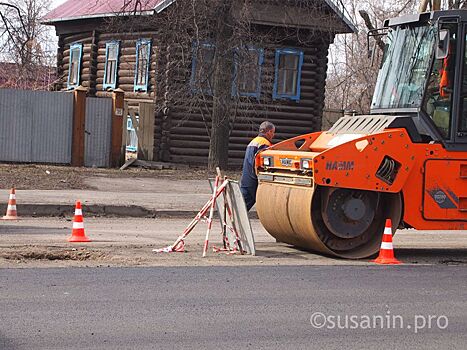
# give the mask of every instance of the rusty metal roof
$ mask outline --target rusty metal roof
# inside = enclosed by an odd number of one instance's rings
[[[58,22],[99,17],[107,17],[125,14],[146,14],[150,15],[155,13],[159,13],[177,0],[135,0],[131,1],[127,0],[68,0],[47,14],[41,21],[45,24],[52,24]],[[323,0],[330,8],[344,23],[348,29],[343,32],[356,32],[357,30],[350,17],[344,5],[342,0]],[[139,4],[135,10],[135,3]]]
[[[43,23],[51,23],[79,19],[97,17],[106,17],[124,13],[151,14],[162,11],[166,7],[171,4],[174,0],[141,0],[135,10],[135,1],[130,2],[126,0],[69,0],[47,14],[42,20]],[[131,5],[125,5],[129,3]]]

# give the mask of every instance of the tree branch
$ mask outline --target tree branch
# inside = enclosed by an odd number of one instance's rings
[[[372,23],[368,14],[365,10],[360,10],[359,13],[362,18],[364,21],[366,26],[370,31],[375,29],[375,28]],[[381,50],[384,50],[385,46],[384,42],[382,41],[381,37],[377,36],[375,36],[374,39],[375,39],[378,46]]]

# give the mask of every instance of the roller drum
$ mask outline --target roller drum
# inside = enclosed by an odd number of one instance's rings
[[[355,259],[367,257],[378,252],[384,227],[385,215],[393,219],[394,230],[400,219],[400,211],[401,205],[399,196],[393,195],[381,196],[376,192],[362,191],[355,193],[345,193],[353,190],[323,188],[317,187],[304,187],[282,184],[263,182],[258,186],[256,208],[261,222],[267,231],[279,241],[293,245],[304,249],[341,257]],[[355,225],[357,233],[352,232],[352,220],[343,219],[343,215],[348,215],[355,220],[360,219]],[[392,208],[385,212],[382,208]],[[365,218],[365,209],[367,213]]]

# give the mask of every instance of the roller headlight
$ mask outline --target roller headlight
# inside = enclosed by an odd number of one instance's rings
[[[273,165],[273,161],[272,157],[263,157],[263,162],[264,166],[271,166]]]
[[[303,159],[301,162],[301,168],[304,169],[311,169],[312,165],[312,161],[308,159]]]

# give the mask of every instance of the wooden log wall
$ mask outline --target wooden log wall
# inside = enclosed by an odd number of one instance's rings
[[[304,48],[292,43],[283,47],[302,49],[304,53],[304,58],[301,77],[301,93],[299,102],[288,100],[272,100],[275,69],[275,51],[278,46],[263,47],[264,51],[264,61],[261,73],[261,94],[260,99],[242,97],[231,109],[231,119],[235,120],[229,143],[229,165],[236,167],[242,164],[246,147],[250,140],[257,135],[259,124],[267,119],[276,125],[276,133],[275,142],[302,134],[321,130],[321,121],[324,104],[325,83],[327,67],[327,57],[330,40],[317,39],[310,47]],[[171,73],[171,83],[168,87],[169,94],[176,103],[170,107],[168,118],[165,112],[159,116],[159,123],[164,118],[168,119],[169,131],[164,139],[156,139],[160,150],[169,150],[161,153],[161,159],[172,162],[181,162],[206,164],[209,150],[209,138],[206,125],[210,128],[209,115],[213,101],[207,100],[202,109],[199,103],[194,103],[188,88],[191,74],[191,67],[184,68],[177,66]],[[182,94],[187,91],[186,99],[173,97],[177,94]],[[171,57],[180,57],[180,53],[173,52]]]
[[[209,145],[208,127],[210,127],[209,116],[213,101],[207,100],[202,109],[194,102],[189,84],[191,76],[191,44],[184,48],[177,46],[163,44],[154,31],[131,33],[107,33],[90,31],[82,33],[60,36],[59,41],[58,70],[62,77],[59,88],[65,90],[67,86],[70,52],[70,45],[77,42],[83,43],[83,56],[81,68],[81,81],[83,86],[89,89],[89,95],[103,97],[111,94],[103,90],[105,64],[105,48],[107,41],[120,40],[120,50],[117,82],[117,86],[125,91],[125,97],[131,105],[137,105],[139,101],[153,101],[156,105],[156,114],[154,130],[154,159],[178,163],[207,164]],[[231,114],[235,120],[229,143],[229,164],[233,166],[241,165],[247,143],[257,134],[259,124],[266,119],[276,124],[276,135],[275,142],[298,135],[320,130],[324,98],[328,48],[332,38],[328,33],[324,35],[317,33],[315,41],[307,47],[302,47],[296,42],[283,43],[281,47],[298,48],[304,52],[304,62],[302,68],[300,101],[282,100],[272,100],[274,78],[275,50],[281,46],[275,45],[263,45],[264,53],[264,61],[261,74],[261,96],[259,100],[243,97],[232,107]],[[136,43],[138,39],[152,39],[148,92],[134,92],[134,79],[136,60]]]
[[[157,38],[155,32],[139,32],[135,33],[101,33],[98,48],[97,75],[97,96],[102,96],[106,94],[103,88],[105,68],[106,50],[106,43],[115,40],[120,42],[119,62],[117,72],[117,86],[125,91],[125,99],[154,100],[156,91],[155,76],[157,61],[157,53],[158,47]],[[134,85],[136,62],[136,44],[139,39],[150,39],[151,43],[150,66],[148,79],[149,83],[147,92],[138,91],[134,93]]]
[[[59,37],[59,42],[62,46],[62,50],[59,44],[59,52],[62,54],[58,56],[58,72],[62,73],[58,76],[61,78],[58,88],[61,90],[67,90],[67,84],[70,62],[70,46],[75,43],[82,43],[83,45],[82,59],[80,75],[80,79],[84,87],[91,88],[91,83],[93,75],[92,65],[93,61],[93,51],[96,51],[93,47],[94,32],[91,31]],[[92,90],[89,94],[93,94]]]
[[[103,86],[105,70],[106,50],[106,43],[115,40],[120,42],[120,46],[119,63],[117,73],[117,86],[125,91],[125,95],[127,99],[155,100],[155,75],[157,63],[157,43],[154,32],[122,33],[100,33],[94,31],[65,36],[61,36],[59,41],[63,41],[63,51],[62,56],[58,58],[58,66],[63,78],[61,88],[66,89],[69,68],[70,52],[70,45],[74,43],[83,43],[83,54],[81,68],[81,84],[88,89],[90,95],[95,95],[99,97],[108,97],[109,93],[103,90]],[[136,44],[138,39],[152,39],[148,92],[134,92],[134,80],[136,61]]]

